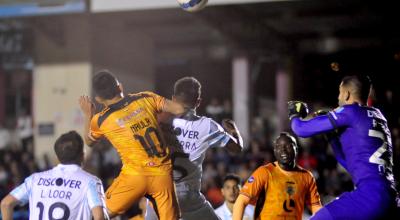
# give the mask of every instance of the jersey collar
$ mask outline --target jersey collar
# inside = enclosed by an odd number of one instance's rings
[[[230,214],[230,218],[232,215],[232,213],[229,209],[226,202],[225,201],[223,206],[225,211],[225,212]]]
[[[56,167],[56,169],[63,170],[74,171],[82,169],[81,167],[75,164],[58,164]]]
[[[196,110],[192,109],[189,110],[185,113],[183,114],[181,118],[188,121],[195,121],[199,119],[200,117],[196,115]]]

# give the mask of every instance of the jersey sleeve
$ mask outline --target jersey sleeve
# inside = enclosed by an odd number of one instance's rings
[[[354,121],[356,117],[353,116],[355,116],[354,111],[354,105],[346,105],[339,107],[329,112],[328,115],[329,118],[331,123],[335,129],[340,128],[338,127],[348,126]]]
[[[92,209],[97,206],[107,207],[105,206],[104,195],[104,191],[103,186],[100,180],[98,179],[94,179],[90,181],[89,184],[87,192],[88,206],[89,204],[90,209]]]
[[[210,120],[210,139],[208,142],[210,147],[223,147],[229,142],[230,138],[230,137],[227,132],[223,129],[221,125],[212,120]]]
[[[259,167],[256,171],[252,173],[252,174],[245,183],[242,189],[241,188],[240,194],[244,195],[250,198],[250,204],[255,204],[256,201],[259,196],[260,192],[268,186],[269,172],[263,167]]]
[[[146,97],[150,104],[156,111],[158,113],[162,112],[164,107],[165,102],[165,98],[159,95],[152,92],[146,91],[147,92],[142,92],[141,94]]]
[[[329,119],[328,115],[322,115],[316,117],[309,120],[303,120],[298,117],[293,118],[291,121],[291,127],[293,131],[297,136],[304,137],[308,137],[319,134],[329,131],[333,130],[334,128]]]
[[[310,208],[313,206],[321,206],[321,202],[319,193],[318,193],[316,181],[312,174],[310,172],[309,175],[309,183],[308,194],[306,195],[305,204],[309,206]]]
[[[91,140],[95,141],[99,139],[104,135],[100,130],[98,123],[99,118],[99,114],[96,114],[92,119],[90,125],[90,130],[88,135]]]
[[[31,175],[24,180],[24,183],[23,183],[10,192],[10,196],[11,195],[21,202],[21,204],[25,204],[29,201],[29,197],[31,193],[32,186],[32,182],[33,176]]]
[[[355,115],[353,112],[354,110],[354,105],[345,105],[339,107],[325,115],[318,116],[309,120],[302,120],[298,117],[293,118],[291,121],[291,128],[295,134],[301,137],[309,137],[318,134],[326,132],[331,131],[340,127],[348,126],[354,121]]]

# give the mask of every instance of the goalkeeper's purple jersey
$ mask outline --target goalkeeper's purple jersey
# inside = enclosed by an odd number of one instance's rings
[[[325,115],[319,116],[309,120],[302,120],[299,118],[294,118],[291,122],[292,129],[299,137],[308,137],[317,134],[324,133],[337,129],[338,135],[335,141],[331,142],[335,155],[339,162],[345,167],[352,177],[354,183],[357,187],[363,179],[373,179],[382,180],[395,189],[392,169],[393,167],[393,162],[391,138],[386,119],[378,109],[357,104],[343,105]]]

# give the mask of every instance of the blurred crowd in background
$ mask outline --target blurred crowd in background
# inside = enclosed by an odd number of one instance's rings
[[[203,165],[203,180],[202,191],[215,208],[223,203],[223,197],[220,190],[223,178],[230,172],[239,175],[244,182],[258,166],[274,161],[273,148],[273,142],[275,138],[281,131],[277,131],[274,125],[274,116],[268,117],[254,116],[251,121],[251,137],[244,151],[238,155],[230,155],[222,148],[209,150]],[[29,115],[24,114],[7,124],[0,126],[0,198],[2,198],[16,186],[22,183],[24,179],[34,172],[48,169],[54,166],[46,157],[34,159],[32,120]],[[298,164],[311,171],[316,179],[323,204],[327,203],[343,192],[353,188],[350,177],[336,161],[330,148],[323,136],[306,139],[298,138],[299,147]],[[119,158],[116,152],[108,142],[100,142],[86,156],[87,158],[84,165],[85,169],[101,178],[106,190],[112,180],[119,172],[121,166]],[[386,99],[376,103],[388,119],[392,135],[392,140],[394,152],[395,170],[396,178],[399,173],[396,164],[400,157],[400,117],[399,112],[394,110],[392,96],[389,90],[386,94]],[[232,118],[232,108],[230,100],[220,100],[212,98],[204,106],[198,114],[208,116],[219,122],[225,118]],[[20,207],[15,214],[23,219],[27,219],[27,207]],[[312,109],[320,107],[309,102]]]

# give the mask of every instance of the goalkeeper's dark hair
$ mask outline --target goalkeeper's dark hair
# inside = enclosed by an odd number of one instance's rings
[[[76,164],[80,165],[83,159],[83,153],[84,155],[83,148],[84,146],[82,137],[75,131],[69,131],[69,132],[62,134],[56,141],[54,145],[54,149],[57,157],[62,164]]]
[[[238,182],[236,183],[240,185],[242,184],[242,180],[241,179],[238,175],[234,174],[228,174],[224,177],[223,182],[224,185],[226,181],[232,180]]]
[[[106,70],[101,70],[95,74],[92,80],[93,85],[93,89],[95,96],[97,96],[103,99],[107,100],[112,99],[122,92],[121,91],[119,87],[119,83],[116,77],[110,71]]]
[[[345,76],[342,80],[342,85],[347,87],[350,86],[353,90],[354,95],[361,99],[362,100],[360,101],[367,102],[372,84],[370,79],[368,76],[364,75],[352,75],[348,76]]]
[[[183,77],[175,82],[174,89],[174,96],[180,97],[184,103],[188,105],[193,108],[196,104],[201,95],[201,85],[199,81],[196,78],[192,77]]]

